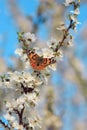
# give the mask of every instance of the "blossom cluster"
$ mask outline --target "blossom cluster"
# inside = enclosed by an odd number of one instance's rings
[[[0,123],[3,127],[8,129],[11,130],[15,129],[20,130],[32,130],[38,128],[36,127],[40,127],[40,124],[41,120],[36,110],[36,106],[37,106],[39,100],[39,96],[42,86],[46,85],[46,82],[50,73],[50,69],[56,70],[56,65],[55,67],[57,61],[62,59],[63,55],[61,48],[62,47],[66,45],[68,46],[71,45],[73,38],[69,31],[71,29],[75,30],[76,29],[76,25],[80,22],[77,21],[77,17],[79,13],[79,1],[71,0],[66,0],[65,4],[66,6],[73,5],[74,9],[74,11],[71,11],[69,15],[69,19],[70,23],[67,28],[64,24],[59,25],[61,26],[56,29],[60,29],[58,30],[63,31],[63,36],[61,40],[60,39],[58,40],[52,37],[49,41],[47,41],[48,48],[45,48],[41,50],[38,48],[36,46],[37,39],[35,35],[29,32],[27,33],[21,32],[23,33],[18,33],[18,37],[20,48],[16,49],[15,53],[19,55],[24,64],[24,71],[20,72],[16,71],[12,72],[7,72],[9,73],[0,76],[0,88],[11,89],[15,93],[12,98],[13,99],[9,99],[5,100],[6,111],[3,117],[9,123],[5,124],[0,118]],[[36,60],[38,60],[44,67],[43,63],[44,59],[47,61],[48,59],[51,63],[51,60],[56,62],[53,62],[53,64],[49,64],[40,71],[38,70],[34,70],[34,69],[30,63],[31,61],[28,56],[28,52],[33,52],[33,54],[36,54],[38,58],[36,59],[34,64],[36,64]]]
[[[5,75],[4,75],[0,78],[1,88],[3,85],[3,87],[8,89],[12,89],[14,93],[17,93],[13,96],[14,98],[7,100],[5,100],[6,110],[6,112],[3,117],[9,122],[8,124],[8,128],[13,129],[22,130],[31,129],[29,128],[33,129],[37,126],[39,126],[40,117],[38,115],[36,111],[36,107],[38,103],[39,87],[43,85],[43,82],[39,80],[40,79],[34,77],[33,75],[29,74],[29,72],[20,72],[17,71],[13,72],[9,72]]]

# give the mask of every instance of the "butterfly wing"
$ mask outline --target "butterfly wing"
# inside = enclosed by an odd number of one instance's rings
[[[51,57],[53,58],[45,58],[41,57],[34,52],[31,52],[27,53],[27,54],[30,61],[30,65],[31,65],[33,69],[38,70],[42,70],[49,65],[55,63],[57,61],[53,59],[55,58]]]
[[[55,61],[53,57],[51,58],[43,58],[43,61],[41,65],[39,66],[42,66],[43,69],[49,65],[52,64],[56,63],[56,59]]]
[[[28,52],[27,54],[30,61],[30,65],[31,65],[33,69],[37,70],[37,65],[36,65],[39,57],[36,53],[32,51],[33,52]]]

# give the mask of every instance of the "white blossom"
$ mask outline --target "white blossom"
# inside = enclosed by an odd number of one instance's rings
[[[10,80],[13,81],[11,80],[19,82],[23,79],[22,78],[21,73],[17,71],[16,71],[13,73],[8,74],[10,75]]]
[[[23,54],[21,57],[21,60],[24,62],[26,62],[27,57],[28,59],[27,54]]]
[[[56,39],[52,37],[47,43],[48,46],[51,47],[55,48],[56,46],[57,44],[58,46],[58,40],[56,40]]]
[[[63,52],[60,48],[60,50],[57,50],[59,51],[54,53],[54,54],[56,57],[56,61],[62,60],[63,56]]]
[[[45,48],[43,49],[42,50],[44,59],[45,58],[49,58],[54,57],[53,52],[53,51],[46,48]]]
[[[31,127],[34,129],[37,127],[41,128],[41,118],[38,116],[36,116],[32,118],[28,118],[30,126]]]
[[[24,65],[25,65],[25,68],[28,69],[30,68],[30,64],[28,60],[27,60]]]
[[[8,113],[7,112],[4,116],[4,118],[10,121],[10,122],[14,122],[15,121],[15,117],[11,115]]]
[[[2,86],[6,88],[12,88],[12,87],[10,83],[11,82],[8,82],[4,80],[4,82],[2,82]]]
[[[73,11],[69,11],[75,15],[79,15],[80,13],[80,12],[79,8],[77,8]]]
[[[66,0],[64,4],[66,6],[70,6],[68,5],[76,0]]]
[[[68,41],[67,44],[68,46],[72,47],[73,45],[72,41]]]
[[[18,125],[20,124],[16,121],[15,120],[12,124],[12,127],[18,130],[23,130],[23,126],[22,125]]]
[[[35,79],[32,75],[27,72],[23,72],[22,77],[25,82],[30,82],[31,80],[31,82],[35,80]]]
[[[2,88],[3,84],[1,78],[0,79],[0,88]]]
[[[31,81],[31,83],[34,79],[34,77],[27,72],[20,72],[16,71],[13,73],[9,73],[11,82],[12,80],[20,83],[21,82],[25,81],[26,83]]]
[[[19,54],[17,55],[21,56],[23,55],[23,49],[22,48],[18,48],[15,50],[15,54]]]
[[[50,68],[54,71],[56,71],[56,63],[54,64],[49,65],[49,69]]]
[[[10,101],[9,103],[7,100],[6,104],[6,108],[8,108],[11,112],[13,109],[13,107]]]
[[[34,93],[30,94],[29,95],[27,94],[25,95],[25,99],[27,102],[34,101],[35,102],[37,98],[36,99],[36,94]]]
[[[15,102],[16,102],[16,106],[18,106],[24,104],[25,101],[25,97],[24,96],[20,96]]]
[[[29,32],[26,33],[25,32],[23,36],[26,41],[27,45],[28,44],[31,42],[35,42],[36,40],[36,38],[34,34]]]
[[[39,86],[43,84],[43,81],[38,81],[38,79],[35,80],[35,85],[39,87]]]
[[[41,51],[38,47],[34,47],[36,53],[40,56],[42,56],[43,55],[42,50]]]
[[[75,24],[80,24],[77,19],[76,16],[72,15],[70,15],[70,19],[74,21],[72,22],[75,22]]]
[[[60,59],[63,58],[63,54],[62,50],[60,50],[58,51]]]

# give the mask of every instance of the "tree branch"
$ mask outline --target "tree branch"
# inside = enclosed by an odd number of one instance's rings
[[[7,125],[0,119],[0,123],[5,127],[3,128],[8,128],[6,129],[11,130],[9,126]]]

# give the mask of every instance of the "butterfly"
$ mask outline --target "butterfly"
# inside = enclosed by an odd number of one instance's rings
[[[38,71],[42,70],[49,65],[56,63],[56,59],[55,61],[54,57],[48,58],[43,58],[43,57],[38,55],[38,54],[33,51],[28,50],[27,53],[27,55],[29,59],[31,67],[35,70],[39,70]]]

